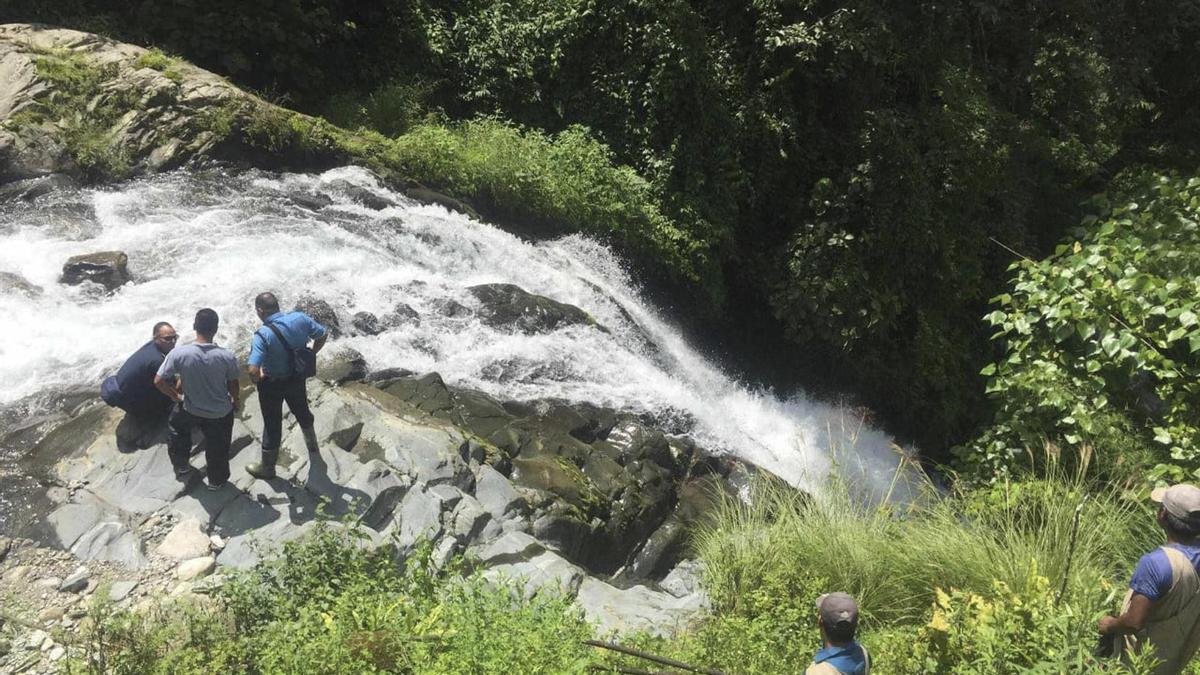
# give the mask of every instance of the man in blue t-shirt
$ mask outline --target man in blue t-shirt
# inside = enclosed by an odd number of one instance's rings
[[[1121,615],[1101,617],[1097,628],[1105,636],[1135,636],[1135,643],[1152,643],[1160,663],[1155,675],[1180,672],[1191,658],[1200,642],[1200,488],[1184,483],[1154,490],[1150,498],[1158,507],[1156,518],[1166,535],[1167,543],[1142,556],[1133,572],[1127,597]]]
[[[101,397],[108,405],[122,409],[141,425],[156,426],[167,419],[173,401],[155,388],[154,378],[166,355],[174,348],[177,338],[175,329],[168,322],[159,322],[153,326],[151,341],[147,342],[125,361],[116,374],[105,379],[101,385]]]
[[[312,352],[317,352],[324,346],[327,335],[326,328],[301,311],[281,312],[278,300],[273,293],[263,292],[255,298],[255,311],[265,325],[254,333],[247,371],[256,384],[263,418],[262,449],[262,462],[247,465],[247,472],[256,478],[264,480],[273,479],[281,441],[282,427],[282,405],[286,401],[302,432],[308,451],[314,453],[318,452],[317,439],[313,427],[314,419],[307,402],[306,377],[295,372],[292,350],[306,347],[312,339]]]

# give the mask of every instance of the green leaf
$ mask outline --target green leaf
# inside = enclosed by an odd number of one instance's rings
[[[990,363],[981,370],[979,374],[987,377],[993,376],[996,372],[996,363]]]
[[[1168,446],[1172,444],[1172,437],[1170,433],[1167,429],[1160,427],[1156,427],[1153,429],[1154,433],[1154,440],[1159,443]]]

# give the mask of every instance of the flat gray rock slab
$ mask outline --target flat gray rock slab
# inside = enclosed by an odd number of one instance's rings
[[[585,576],[584,571],[551,551],[543,551],[526,561],[499,565],[483,571],[483,577],[493,581],[512,580],[521,586],[526,597],[530,597],[539,591],[550,590],[570,594],[578,589]]]
[[[641,585],[626,589],[619,589],[592,577],[586,577],[579,586],[576,601],[589,621],[596,625],[600,634],[627,634],[640,631],[646,631],[656,635],[668,637],[683,629],[706,605],[706,599],[698,594],[678,598],[668,593],[655,591]]]
[[[124,523],[114,522],[101,522],[79,538],[69,551],[83,560],[114,561],[135,569],[145,566],[148,562],[142,548],[141,540]]]

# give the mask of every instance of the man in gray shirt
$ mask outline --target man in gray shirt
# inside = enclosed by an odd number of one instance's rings
[[[156,387],[176,403],[169,417],[168,453],[178,479],[185,481],[195,472],[189,461],[193,428],[198,426],[203,431],[209,489],[219,489],[229,480],[229,458],[234,410],[239,405],[238,372],[236,357],[229,351],[215,344],[213,340],[219,325],[219,317],[213,309],[206,308],[198,311],[194,319],[195,343],[178,347],[171,351],[161,365],[154,380]]]

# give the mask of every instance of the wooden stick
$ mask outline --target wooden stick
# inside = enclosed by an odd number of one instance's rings
[[[664,665],[675,668],[704,675],[725,675],[722,671],[693,666],[676,660],[613,643],[607,643],[595,640],[585,640],[584,643],[590,646],[607,649]]]

